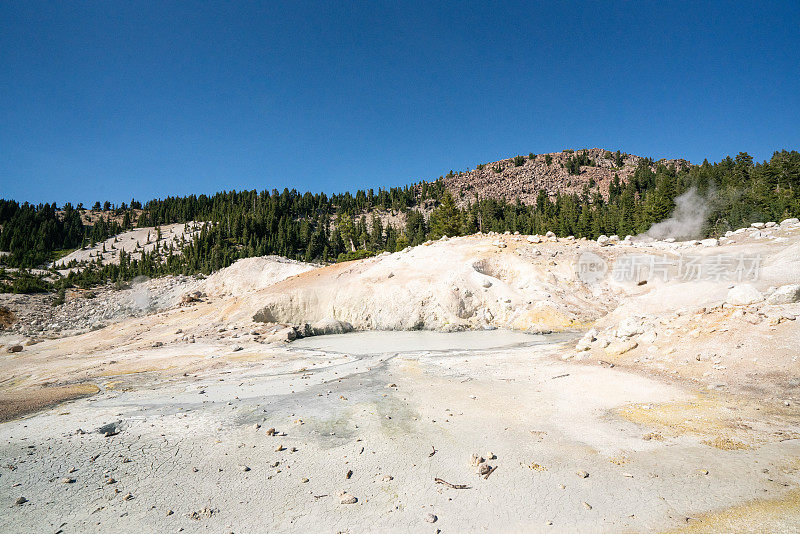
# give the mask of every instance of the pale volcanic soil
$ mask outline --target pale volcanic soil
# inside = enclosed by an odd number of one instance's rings
[[[163,302],[149,314],[119,320],[80,335],[42,335],[29,345],[17,330],[0,336],[0,510],[0,532],[301,532],[731,532],[796,532],[800,525],[800,382],[798,304],[791,285],[800,283],[800,224],[789,223],[735,233],[719,243],[598,242],[508,235],[480,235],[448,239],[362,261],[319,267],[273,258],[243,260],[205,280],[185,282],[194,298]],[[764,263],[755,281],[635,279],[617,282],[608,276],[589,283],[576,276],[576,264],[589,251],[611,264],[630,253],[658,256],[759,254]],[[289,339],[347,323],[357,332]],[[5,347],[21,343],[23,351],[8,354]]]

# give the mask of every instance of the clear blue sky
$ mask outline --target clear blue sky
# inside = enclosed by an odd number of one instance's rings
[[[39,202],[123,201],[232,189],[292,189],[330,192],[406,184],[516,154],[598,146],[643,155],[715,161],[743,150],[762,161],[781,148],[800,149],[800,2],[554,2],[430,3],[364,2],[87,2],[0,1],[0,197]]]

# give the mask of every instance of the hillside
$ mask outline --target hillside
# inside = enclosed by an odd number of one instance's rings
[[[596,149],[523,156],[480,165],[474,170],[400,187],[331,195],[293,190],[233,191],[152,200],[135,207],[105,203],[105,211],[92,210],[92,224],[87,224],[86,213],[68,204],[38,206],[0,199],[0,252],[10,252],[0,257],[0,272],[0,292],[56,291],[76,286],[84,288],[146,276],[208,274],[247,257],[274,255],[314,263],[340,262],[400,250],[445,236],[453,237],[493,231],[597,239],[601,235],[638,235],[677,213],[691,216],[693,223],[676,229],[675,238],[721,237],[725,232],[759,221],[782,220],[800,214],[800,152],[776,151],[770,160],[758,163],[744,151],[713,164],[692,165],[684,160],[660,160]],[[78,259],[92,261],[61,279],[40,280],[12,269],[41,268],[71,253],[57,264],[79,267]],[[178,228],[173,237],[148,248],[140,239],[119,234],[134,231],[145,238]],[[192,222],[202,229],[185,239],[180,226]],[[120,246],[127,250],[117,256]]]
[[[646,157],[613,152],[600,148],[582,150],[568,150],[546,154],[519,156],[483,164],[474,170],[446,175],[444,180],[447,190],[462,202],[489,198],[513,202],[518,199],[524,204],[535,204],[539,191],[544,191],[550,196],[560,194],[581,194],[585,187],[597,189],[607,200],[610,186],[615,175],[624,183],[628,181],[642,162],[651,162],[649,167],[654,173],[660,164],[680,172],[692,165],[686,159],[662,159],[654,162]],[[572,175],[568,169],[571,160],[576,162],[579,155],[586,155],[589,164],[577,165]]]

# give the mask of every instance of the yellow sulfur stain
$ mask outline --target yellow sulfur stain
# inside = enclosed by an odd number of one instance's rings
[[[695,518],[689,525],[666,531],[671,534],[687,534],[726,533],[730,532],[759,534],[763,533],[796,532],[800,521],[800,490],[793,490],[782,498],[767,500],[755,500],[731,508],[707,513]]]
[[[742,417],[752,408],[740,399],[731,399],[715,394],[698,394],[693,399],[686,401],[647,405],[637,404],[625,406],[616,411],[619,415],[630,421],[656,430],[645,434],[645,439],[660,439],[685,435],[694,435],[703,438],[702,444],[724,450],[738,450],[752,448],[752,444],[746,441],[753,441],[757,438],[742,421]]]

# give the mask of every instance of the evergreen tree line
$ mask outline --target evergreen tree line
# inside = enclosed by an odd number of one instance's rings
[[[9,255],[2,258],[3,263],[15,267],[35,267],[54,259],[54,253],[96,243],[121,232],[124,227],[108,218],[101,218],[92,225],[84,225],[79,211],[67,202],[59,214],[55,204],[41,204],[37,206],[26,203],[21,204],[12,200],[0,199],[0,251],[7,251]]]
[[[800,154],[796,151],[776,152],[769,161],[756,164],[746,152],[712,165],[706,161],[681,171],[643,159],[629,180],[612,179],[606,199],[597,188],[585,187],[581,194],[548,194],[541,190],[534,205],[477,197],[459,208],[441,179],[400,188],[333,195],[302,193],[292,190],[224,192],[211,196],[172,197],[145,203],[136,223],[140,227],[202,220],[202,230],[180,248],[158,244],[154,251],[128,254],[121,251],[120,264],[103,266],[96,262],[62,280],[61,285],[90,286],[111,281],[124,281],[142,275],[210,273],[245,257],[274,254],[301,260],[328,262],[359,258],[385,251],[397,251],[430,239],[490,231],[542,234],[550,230],[561,236],[596,238],[601,234],[634,235],[646,231],[651,225],[671,216],[677,197],[693,187],[710,205],[702,234],[716,236],[755,221],[778,220],[800,214]],[[120,232],[123,225],[101,220],[90,226],[80,224],[79,212],[67,205],[59,216],[54,205],[29,206],[0,200],[0,250],[11,250],[11,255],[2,259],[5,264],[26,267],[38,265],[58,250],[76,247]],[[384,223],[381,214],[404,212],[405,224]]]

